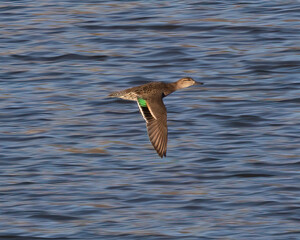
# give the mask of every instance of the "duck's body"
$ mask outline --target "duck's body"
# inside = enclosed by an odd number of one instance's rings
[[[188,87],[192,85],[203,84],[195,82],[192,78],[186,77],[188,78],[183,78],[173,83],[153,82],[121,91],[111,93],[108,97],[115,97],[127,100],[137,101],[140,111],[146,122],[148,133],[149,138],[153,146],[157,152],[160,157],[166,156],[167,144],[168,137],[167,122],[167,112],[164,104],[162,100],[164,97],[179,89]]]
[[[117,92],[114,92],[109,95],[111,97],[116,97],[127,100],[136,101],[137,101],[137,97],[139,97],[145,99],[159,97],[164,97],[177,90],[176,89],[175,83],[152,82],[151,82],[146,84],[121,91]]]

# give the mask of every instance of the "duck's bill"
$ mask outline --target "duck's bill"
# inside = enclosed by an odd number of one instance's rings
[[[202,85],[205,84],[201,82],[197,82],[195,81],[194,85]]]

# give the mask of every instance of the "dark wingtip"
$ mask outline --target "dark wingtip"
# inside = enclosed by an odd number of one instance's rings
[[[163,156],[166,157],[166,149],[163,153]]]
[[[160,152],[155,149],[158,155],[162,158],[165,156],[166,156],[166,154],[162,152]]]
[[[166,157],[166,152],[160,153],[157,151],[158,154],[161,158]]]

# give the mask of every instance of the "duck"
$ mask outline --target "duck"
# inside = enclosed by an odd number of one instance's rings
[[[166,157],[168,137],[167,116],[167,111],[163,101],[163,98],[180,89],[186,88],[195,85],[203,85],[203,82],[196,82],[193,78],[189,77],[184,77],[175,82],[170,83],[160,82],[152,82],[120,91],[113,92],[108,95],[108,97],[118,98],[132,101],[136,101],[140,111],[146,123],[147,130],[150,142],[157,153],[161,158]]]

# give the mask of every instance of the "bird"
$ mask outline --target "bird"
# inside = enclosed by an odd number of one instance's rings
[[[168,136],[167,117],[167,111],[162,99],[177,90],[189,87],[193,85],[202,85],[202,82],[196,82],[193,78],[189,77],[184,77],[175,82],[170,83],[158,82],[152,82],[120,91],[113,92],[108,95],[108,97],[119,98],[132,101],[136,101],[140,111],[146,123],[147,130],[149,139],[157,153],[161,158],[166,157]]]

